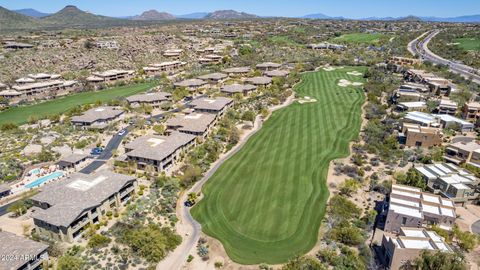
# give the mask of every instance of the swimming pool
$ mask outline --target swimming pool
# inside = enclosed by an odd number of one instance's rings
[[[57,171],[55,172],[50,174],[42,177],[24,186],[27,188],[33,188],[38,186],[45,182],[55,178],[63,176],[65,174],[61,171]]]
[[[31,175],[36,175],[40,173],[40,169],[38,168],[32,170],[28,173]]]

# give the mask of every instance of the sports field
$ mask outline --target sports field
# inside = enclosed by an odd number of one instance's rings
[[[319,227],[324,215],[325,207],[329,192],[326,185],[326,178],[329,162],[333,159],[349,155],[349,142],[358,137],[361,120],[361,106],[364,100],[364,94],[360,87],[349,86],[345,87],[338,86],[339,79],[346,79],[352,82],[362,82],[362,77],[346,74],[352,71],[365,71],[361,68],[345,68],[332,71],[320,71],[303,75],[303,82],[295,89],[299,95],[314,98],[317,102],[301,104],[295,103],[274,113],[264,124],[260,131],[250,138],[240,151],[222,165],[203,188],[204,197],[192,210],[193,217],[200,222],[205,233],[220,240],[231,258],[238,263],[247,264],[265,263],[272,264],[283,263],[293,256],[308,252],[317,241]]]
[[[358,43],[367,43],[372,44],[379,43],[382,39],[386,38],[386,36],[382,34],[378,33],[368,34],[370,33],[353,33],[351,34],[345,34],[340,36],[333,39],[333,41],[337,42]]]
[[[456,43],[459,43],[458,46],[463,49],[466,50],[471,50],[480,51],[480,38],[475,38],[471,37],[473,38],[460,38],[455,40]]]
[[[11,108],[0,113],[0,125],[6,123],[25,124],[30,116],[34,116],[38,118],[48,117],[47,116],[65,112],[78,105],[93,103],[97,101],[105,102],[120,97],[127,97],[147,90],[151,88],[156,84],[152,83],[142,83],[133,85],[112,88],[104,90],[92,92],[85,92],[71,95],[61,98],[36,104]]]

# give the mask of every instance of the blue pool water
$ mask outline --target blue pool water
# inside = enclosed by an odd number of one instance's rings
[[[32,170],[28,173],[31,175],[36,175],[40,173],[40,169],[38,168]]]
[[[63,176],[64,173],[60,171],[57,171],[53,173],[42,177],[24,186],[27,188],[32,188],[36,187],[49,180],[59,177]]]

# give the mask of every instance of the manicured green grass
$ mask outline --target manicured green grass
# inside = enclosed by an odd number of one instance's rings
[[[11,108],[0,113],[0,125],[6,123],[25,124],[30,116],[41,118],[65,112],[78,105],[93,103],[98,101],[105,102],[120,97],[127,97],[147,90],[153,87],[156,84],[149,82],[151,83],[144,83],[119,87],[112,88],[104,90],[92,92],[85,92],[71,95],[57,99],[36,104]]]
[[[480,51],[480,38],[475,38],[471,37],[473,38],[460,38],[455,40],[455,42],[459,43],[458,46],[463,49],[466,50],[471,50]]]
[[[264,262],[270,264],[285,263],[290,257],[308,252],[317,242],[319,226],[323,218],[329,193],[326,183],[329,161],[349,154],[349,142],[358,137],[361,120],[361,106],[364,101],[363,91],[358,87],[341,87],[337,85],[339,80],[362,81],[362,77],[349,76],[346,72],[355,70],[363,72],[364,68],[345,68],[332,71],[320,71],[303,75],[303,82],[295,89],[299,95],[315,98],[318,102],[303,104],[295,103],[274,113],[261,129],[244,145],[242,149],[223,164],[202,189],[205,196],[192,210],[193,217],[200,222],[205,233],[220,240],[223,244],[230,258],[241,264],[255,264]]]
[[[378,43],[387,36],[384,35],[379,33],[370,34],[368,33],[354,33],[350,34],[345,34],[339,37],[332,39],[336,42],[360,43],[366,43],[373,44]]]
[[[283,36],[274,36],[270,38],[270,41],[276,44],[281,45],[298,46],[299,44],[295,41],[290,38],[290,37],[281,35]]]

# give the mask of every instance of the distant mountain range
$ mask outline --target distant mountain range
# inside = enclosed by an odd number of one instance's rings
[[[135,20],[151,20],[155,21],[166,20],[174,20],[177,18],[173,15],[165,12],[160,12],[156,10],[151,10],[143,12],[141,15],[131,17],[130,19]]]
[[[455,17],[444,18],[440,17],[421,17],[411,15],[404,17],[372,17],[357,19],[358,20],[368,20],[373,21],[371,20],[386,21],[415,21],[436,22],[441,22],[464,23],[475,23],[480,22],[480,15],[475,15]],[[320,19],[341,20],[350,20],[350,18],[340,17],[334,17],[326,15],[321,13],[312,14],[301,17],[307,19]]]
[[[14,11],[23,15],[28,16],[35,18],[40,18],[45,17],[51,14],[47,13],[45,13],[38,11],[34,9],[28,8],[29,9],[24,9],[14,10]]]
[[[23,9],[13,11],[0,7],[0,31],[34,30],[60,28],[77,27],[92,28],[122,26],[130,26],[152,24],[158,23],[160,21],[168,21],[178,19],[196,19],[219,20],[252,19],[270,17],[262,17],[252,14],[231,10],[220,10],[209,13],[201,12],[175,16],[171,14],[154,10],[145,11],[140,15],[116,18],[93,14],[79,9],[74,6],[70,5],[53,14],[48,14],[32,9]],[[406,16],[408,17],[373,17],[361,19],[362,20],[401,21],[422,21],[445,22],[460,22],[464,23],[473,22],[480,22],[480,15],[465,16],[448,18]],[[306,19],[318,19],[347,20],[350,18],[340,17],[333,17],[319,13],[317,14],[312,14],[300,17]]]
[[[259,16],[242,12],[240,12],[232,10],[218,10],[220,11],[215,11],[205,16],[204,19],[216,20],[235,19],[251,19],[260,18]]]

